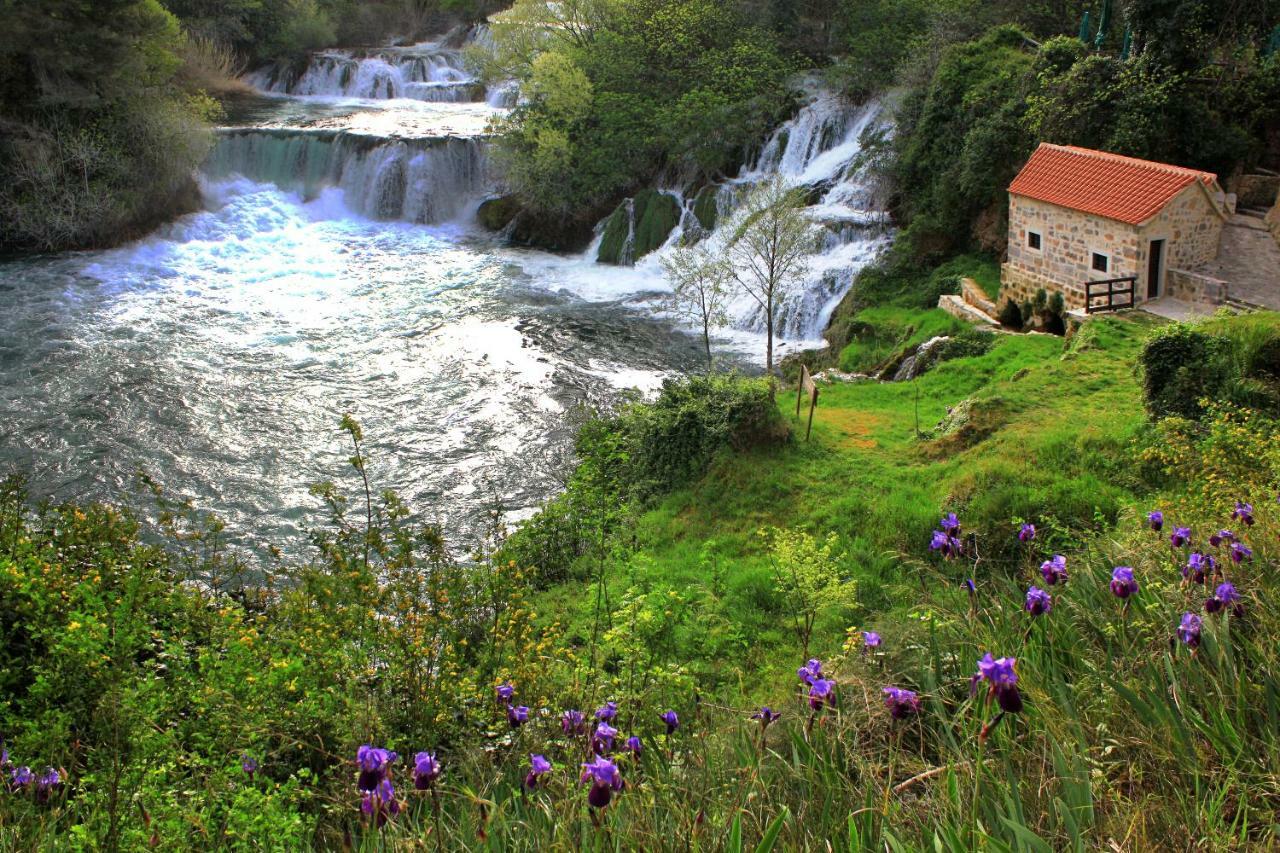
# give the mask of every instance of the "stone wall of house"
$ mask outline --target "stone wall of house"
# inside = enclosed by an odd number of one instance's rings
[[[1061,291],[1069,309],[1084,307],[1086,282],[1136,275],[1145,259],[1145,251],[1140,251],[1138,230],[1134,226],[1015,195],[1010,197],[1010,214],[1008,260],[1002,267],[1002,295],[1020,301],[1032,298],[1038,289],[1043,288],[1049,293]],[[1092,256],[1096,251],[1110,258],[1108,271],[1104,273],[1092,269]],[[1027,235],[1030,230],[1041,234],[1040,250],[1030,248]]]
[[[1269,212],[1265,220],[1269,226],[1278,244],[1280,244],[1280,201],[1279,199]]]
[[[1166,271],[1165,282],[1165,293],[1180,301],[1211,305],[1221,305],[1227,300],[1228,286],[1227,282],[1202,273],[1169,267]]]
[[[1142,272],[1140,284],[1145,294],[1146,276],[1146,254],[1151,239],[1166,239],[1165,269],[1188,269],[1214,260],[1218,254],[1224,220],[1201,187],[1193,185],[1187,187],[1156,216],[1140,229],[1140,244],[1143,260],[1140,268]]]

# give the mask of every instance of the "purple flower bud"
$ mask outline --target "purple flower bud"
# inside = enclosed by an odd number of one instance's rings
[[[1114,595],[1122,599],[1126,599],[1138,592],[1138,584],[1134,577],[1133,568],[1124,566],[1114,568],[1110,588]]]
[[[526,706],[515,706],[507,705],[507,717],[509,725],[512,729],[518,728],[526,723],[529,717],[529,708]]]
[[[868,631],[862,633],[865,649],[878,648],[881,644],[881,638],[879,634],[873,631]]]
[[[1202,623],[1201,619],[1194,613],[1187,612],[1182,615],[1180,626],[1177,630],[1177,634],[1180,640],[1193,649],[1199,646],[1201,637]]]
[[[641,739],[634,735],[627,738],[624,745],[624,749],[628,752],[635,758],[639,758],[643,750],[643,745]]]
[[[1232,530],[1222,529],[1209,537],[1209,542],[1212,547],[1218,547],[1224,542],[1230,542],[1235,539],[1235,535]]]
[[[1033,586],[1027,590],[1025,601],[1025,608],[1027,612],[1033,616],[1038,616],[1051,611],[1052,607],[1052,596],[1045,591],[1037,587]]]
[[[498,700],[504,704],[509,704],[514,696],[515,692],[515,687],[509,680],[495,687],[495,692]]]
[[[1232,514],[1232,518],[1239,520],[1247,526],[1252,526],[1255,522],[1253,515],[1253,505],[1237,501],[1235,509]]]
[[[1191,540],[1191,528],[1180,526],[1175,528],[1174,531],[1170,536],[1170,543],[1172,547],[1177,548],[1185,546]]]
[[[677,713],[673,710],[669,710],[660,715],[660,719],[666,724],[667,730],[667,735],[673,734],[679,726],[679,721]]]
[[[426,790],[432,787],[437,778],[441,775],[442,769],[440,764],[433,752],[418,752],[415,758],[413,774],[414,787],[418,790]]]
[[[578,710],[567,710],[562,713],[561,722],[562,732],[568,736],[581,736],[587,731],[585,714]]]
[[[1065,584],[1068,578],[1066,567],[1066,558],[1061,555],[1055,555],[1052,559],[1042,563],[1040,569],[1043,578],[1046,585],[1055,585],[1061,583]]]
[[[835,681],[822,678],[817,678],[812,682],[809,693],[809,704],[815,711],[820,710],[826,705],[831,703]]]
[[[538,786],[540,777],[552,770],[552,763],[542,755],[538,754],[530,754],[530,770],[526,776],[524,782],[524,787],[529,790],[533,790]]]
[[[1036,529],[1034,525],[1029,523],[1023,523],[1018,533],[1018,538],[1020,542],[1027,543],[1033,540],[1036,535]]]
[[[623,790],[624,783],[616,765],[606,758],[598,756],[591,762],[582,764],[583,772],[581,778],[582,783],[591,782],[591,788],[588,795],[588,803],[595,808],[602,809],[609,805],[613,792]]]
[[[618,707],[616,702],[610,701],[595,711],[595,717],[598,721],[607,722],[613,721],[617,715]]]
[[[1242,542],[1237,541],[1232,543],[1230,551],[1231,558],[1234,563],[1239,564],[1246,560],[1251,559],[1253,554],[1253,550]]]
[[[259,767],[258,762],[251,755],[243,754],[241,760],[241,765],[242,769],[249,777],[251,781]]]
[[[976,586],[975,581],[971,578],[967,578],[965,581],[965,586],[969,595],[972,596],[976,594]]]
[[[1164,516],[1161,510],[1156,510],[1148,513],[1147,518],[1151,529],[1158,532],[1162,529],[1164,521]]]
[[[886,708],[894,719],[901,720],[916,715],[920,709],[920,703],[916,692],[892,686],[883,687]]]

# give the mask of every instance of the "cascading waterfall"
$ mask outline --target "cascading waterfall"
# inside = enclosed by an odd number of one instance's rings
[[[297,96],[318,96],[375,99],[403,98],[431,102],[455,103],[485,100],[487,94],[467,71],[460,51],[444,47],[437,41],[402,48],[387,48],[359,55],[350,51],[330,50],[311,55],[300,70],[294,65],[273,63],[246,75],[246,82],[262,91]]]
[[[315,199],[327,187],[340,187],[346,208],[369,218],[431,224],[453,219],[488,190],[484,140],[474,138],[378,139],[340,131],[302,131],[291,129],[260,128],[223,130],[203,169],[210,179],[223,179],[237,174]]]

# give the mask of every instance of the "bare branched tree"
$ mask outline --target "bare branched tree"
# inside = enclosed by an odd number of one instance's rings
[[[709,373],[714,365],[710,341],[711,330],[724,325],[728,320],[725,307],[729,294],[730,272],[724,259],[713,256],[704,246],[682,247],[661,261],[673,289],[669,302],[672,312],[684,320],[700,327]]]

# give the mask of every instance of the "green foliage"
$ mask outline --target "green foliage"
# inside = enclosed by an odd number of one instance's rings
[[[1142,366],[1148,410],[1156,417],[1175,415],[1194,420],[1203,414],[1203,400],[1225,400],[1264,411],[1280,412],[1280,316],[1273,312],[1258,312],[1244,317],[1210,320],[1198,325],[1179,325],[1165,330],[1149,343],[1150,354],[1144,351]]]
[[[913,351],[921,344],[935,337],[958,334],[968,327],[948,313],[935,308],[922,311],[887,307],[865,309],[856,315],[850,327],[850,341],[840,352],[838,364],[841,370],[848,372],[867,373],[874,371],[900,355]]]
[[[695,179],[712,177],[740,163],[744,148],[765,135],[788,105],[783,82],[789,69],[770,34],[746,24],[738,5],[694,0],[625,0],[606,4],[577,3],[552,7],[536,2],[519,3],[495,25],[500,72],[520,76],[525,100],[503,124],[498,154],[522,203],[540,214],[582,216],[646,182],[666,167]]]
[[[808,658],[811,638],[819,613],[847,609],[856,599],[857,585],[844,566],[846,556],[838,551],[839,541],[835,534],[829,534],[822,542],[802,531],[772,528],[760,531],[769,551],[777,596],[785,602],[785,607],[792,615],[793,627],[800,645],[802,657]]]

